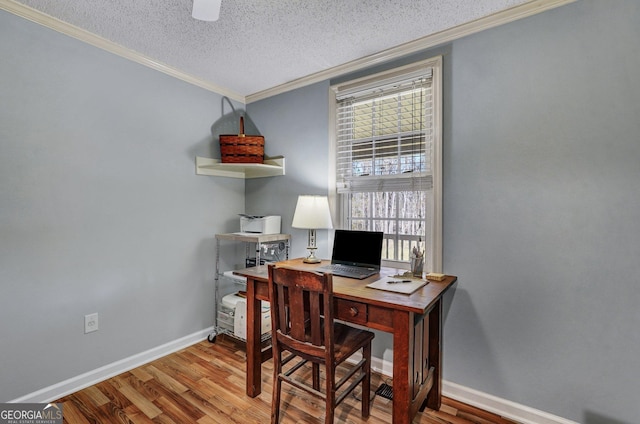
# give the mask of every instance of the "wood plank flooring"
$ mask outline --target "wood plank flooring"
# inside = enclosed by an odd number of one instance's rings
[[[263,363],[263,389],[261,395],[252,399],[245,394],[245,353],[241,346],[231,340],[219,336],[214,344],[204,341],[72,394],[56,401],[63,403],[64,422],[71,424],[97,423],[224,424],[264,424],[270,421],[272,361]],[[510,421],[444,397],[441,411],[426,410],[415,417],[414,424],[515,424]],[[324,404],[301,391],[284,385],[281,410],[282,416],[281,423],[322,423],[324,419]],[[336,423],[363,424],[391,423],[391,401],[377,395],[372,403],[371,417],[364,421],[360,415],[360,402],[352,397],[346,399],[336,410]],[[383,382],[392,385],[392,381],[387,377],[374,373],[372,377],[372,391]]]

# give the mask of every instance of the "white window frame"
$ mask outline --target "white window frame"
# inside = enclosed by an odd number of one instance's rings
[[[432,68],[433,118],[434,127],[432,153],[433,201],[428,205],[425,220],[431,223],[430,227],[426,229],[426,238],[429,237],[426,252],[431,269],[425,269],[426,272],[442,272],[442,56],[438,56],[429,59],[372,75],[333,85],[329,88],[329,179],[328,184],[330,205],[335,228],[344,228],[345,206],[340,203],[341,196],[337,193],[336,180],[336,157],[337,153],[336,122],[337,98],[340,92],[349,89],[371,87],[387,84],[394,79],[400,79],[426,67]],[[385,260],[381,265],[396,268],[406,269],[409,265],[403,262],[389,261]]]

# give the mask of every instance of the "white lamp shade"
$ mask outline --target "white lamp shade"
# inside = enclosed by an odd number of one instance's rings
[[[217,21],[219,17],[221,5],[222,0],[193,0],[192,17],[199,20],[206,21]]]
[[[303,195],[299,195],[292,223],[292,228],[313,229],[329,229],[333,228],[332,223],[328,200],[327,196]]]

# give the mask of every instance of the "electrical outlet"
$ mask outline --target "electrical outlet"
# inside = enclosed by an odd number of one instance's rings
[[[85,315],[84,318],[85,330],[85,334],[99,330],[98,329],[98,313],[92,313],[94,314]]]

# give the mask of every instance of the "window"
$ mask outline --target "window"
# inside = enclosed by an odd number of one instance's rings
[[[335,97],[335,138],[332,152],[335,160],[335,187],[338,221],[341,228],[384,232],[383,265],[407,268],[414,246],[426,251],[426,271],[441,271],[441,179],[440,175],[441,155],[441,107],[440,80],[441,58],[439,57],[383,73],[332,86]]]

